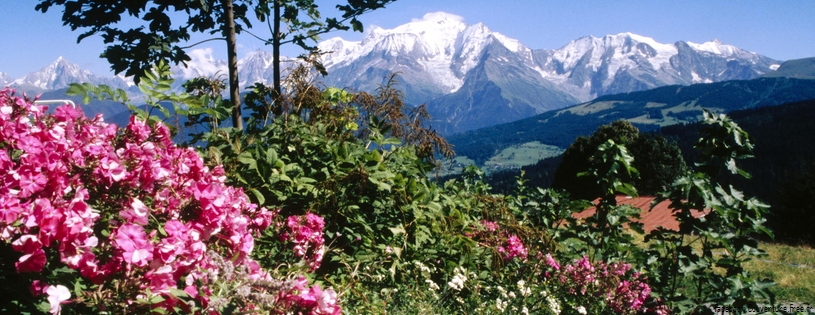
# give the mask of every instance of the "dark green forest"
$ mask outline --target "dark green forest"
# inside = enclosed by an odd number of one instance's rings
[[[748,195],[753,195],[771,205],[771,214],[768,223],[775,230],[776,240],[781,242],[815,244],[815,237],[811,231],[811,222],[815,222],[815,193],[806,187],[815,188],[815,100],[805,101],[731,112],[729,116],[748,133],[755,146],[752,158],[745,159],[742,163],[744,169],[751,175],[750,179],[723,174],[724,182],[743,190]],[[505,193],[513,191],[518,183],[516,179],[523,170],[527,185],[548,188],[553,186],[555,174],[563,159],[563,155],[542,160],[535,164],[516,170],[497,172],[487,178],[494,192]],[[670,126],[643,133],[649,137],[663,137],[678,147],[687,166],[694,169],[699,159],[698,150],[694,149],[700,130],[704,127],[700,122]]]

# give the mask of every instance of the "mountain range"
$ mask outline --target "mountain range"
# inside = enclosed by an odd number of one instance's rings
[[[671,44],[662,44],[648,37],[627,33],[599,37],[587,36],[574,40],[558,49],[530,49],[518,41],[492,31],[483,24],[466,25],[456,16],[440,12],[426,14],[422,19],[390,29],[372,27],[364,39],[356,42],[333,38],[320,43],[321,50],[333,52],[325,56],[324,63],[328,70],[327,84],[362,90],[371,90],[377,87],[387,73],[398,71],[409,103],[427,102],[430,113],[436,118],[434,127],[450,134],[511,121],[590,100],[598,96],[639,91],[661,86],[751,79],[777,69],[781,62],[716,41],[699,44],[681,41]]]
[[[398,81],[405,94],[407,103],[414,105],[425,103],[434,119],[433,126],[445,134],[451,134],[512,121],[591,100],[599,96],[640,91],[663,86],[751,79],[775,71],[781,62],[716,41],[699,44],[681,41],[671,44],[663,44],[644,36],[628,33],[599,37],[587,36],[576,39],[555,50],[528,48],[518,41],[491,30],[482,23],[466,25],[460,17],[442,12],[427,13],[423,18],[389,29],[371,26],[362,41],[347,41],[340,38],[331,38],[319,43],[319,48],[327,52],[322,61],[330,75],[321,79],[326,85],[344,87],[362,91],[374,91],[391,72],[398,72]],[[133,82],[120,77],[102,78],[60,58],[49,66],[18,79],[9,78],[0,73],[0,82],[26,90],[42,91],[63,88],[70,82],[89,82],[127,89]],[[189,51],[192,60],[172,70],[179,82],[198,76],[213,76],[226,73],[226,61],[214,59],[209,48]],[[255,50],[239,61],[239,81],[244,88],[256,82],[271,83],[271,52]]]

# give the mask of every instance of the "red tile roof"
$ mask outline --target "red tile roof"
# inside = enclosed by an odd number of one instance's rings
[[[642,210],[639,220],[633,220],[643,223],[643,230],[647,233],[661,226],[667,229],[679,231],[679,224],[673,216],[670,206],[670,201],[666,200],[661,202],[651,209],[651,204],[656,197],[651,197],[643,196],[634,198],[622,195],[616,197],[617,205],[627,204]],[[580,219],[594,215],[596,211],[596,206],[592,206],[581,212],[577,213],[573,213],[573,217]],[[704,211],[692,210],[692,214],[695,218],[699,218],[709,212],[709,210]],[[599,198],[593,201],[593,204],[598,204]]]

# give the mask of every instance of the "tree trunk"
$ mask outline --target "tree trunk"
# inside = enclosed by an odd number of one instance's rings
[[[283,110],[279,101],[281,93],[281,78],[280,74],[281,70],[280,63],[280,41],[281,37],[280,28],[281,19],[280,6],[280,0],[274,0],[274,18],[272,46],[273,46],[273,87],[274,91],[273,100],[275,104],[276,115],[282,115]]]
[[[231,101],[234,106],[232,112],[232,121],[234,127],[242,130],[243,126],[240,106],[241,102],[239,88],[236,43],[236,39],[233,8],[233,0],[222,0],[222,4],[224,8],[226,23],[226,29],[225,29],[227,45],[228,67],[230,97]]]

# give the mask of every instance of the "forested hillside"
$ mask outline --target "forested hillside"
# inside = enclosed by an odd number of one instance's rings
[[[597,127],[622,119],[628,120],[643,132],[655,130],[668,125],[694,122],[701,118],[702,108],[725,113],[737,110],[777,105],[791,102],[815,99],[815,81],[789,78],[762,78],[748,81],[734,81],[686,86],[668,86],[640,92],[604,96],[590,102],[557,111],[547,112],[527,119],[450,136],[448,140],[453,144],[458,155],[468,157],[480,165],[501,150],[510,146],[535,141],[566,149],[578,136],[591,134]]]

